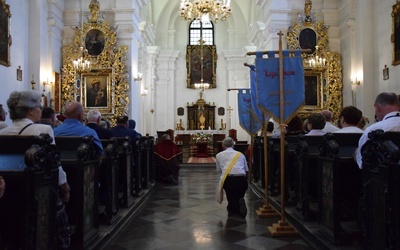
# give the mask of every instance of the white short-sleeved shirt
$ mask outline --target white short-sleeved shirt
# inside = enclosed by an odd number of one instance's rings
[[[383,120],[373,124],[366,128],[359,141],[357,150],[356,151],[356,157],[357,163],[360,169],[362,169],[362,160],[361,149],[364,144],[369,140],[368,135],[369,132],[379,129],[381,129],[386,132],[387,131],[400,131],[400,112],[395,111],[395,112],[388,113],[383,119]]]
[[[221,152],[216,155],[216,169],[222,172],[221,176],[223,176],[224,175],[226,170],[234,157],[238,151],[237,151],[232,148],[227,148],[227,149]],[[245,157],[241,152],[240,155],[238,159],[234,165],[229,173],[230,174],[237,175],[244,174],[248,171],[248,167],[247,162]]]
[[[334,133],[362,133],[365,131],[355,126],[348,126],[333,132]]]
[[[23,118],[25,119],[20,119],[16,120],[9,126],[5,128],[0,130],[0,135],[18,135],[23,128],[29,124],[33,124],[25,128],[21,134],[22,135],[39,135],[43,133],[46,133],[50,135],[53,139],[52,144],[55,144],[54,137],[54,133],[52,127],[48,125],[42,124],[36,124],[28,118]],[[58,184],[61,185],[67,182],[67,179],[66,174],[61,166],[59,166],[59,179]]]

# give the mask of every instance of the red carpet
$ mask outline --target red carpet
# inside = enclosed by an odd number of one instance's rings
[[[215,157],[200,158],[194,157],[190,157],[187,162],[188,163],[208,164],[212,164],[216,162]]]

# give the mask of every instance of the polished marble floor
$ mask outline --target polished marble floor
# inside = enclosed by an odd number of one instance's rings
[[[121,230],[103,249],[115,250],[130,249],[161,249],[165,250],[196,249],[254,249],[305,250],[312,249],[299,237],[278,237],[272,238],[266,229],[280,218],[275,219],[259,218],[254,211],[264,204],[249,188],[247,192],[245,198],[248,209],[247,217],[232,216],[228,217],[226,209],[227,202],[225,200],[221,205],[216,202],[216,187],[219,179],[219,175],[214,168],[206,167],[185,167],[180,170],[179,185],[159,184],[154,192],[141,208]]]

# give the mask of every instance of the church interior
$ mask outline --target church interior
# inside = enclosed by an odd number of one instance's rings
[[[2,86],[0,102],[5,109],[10,93],[14,91],[34,90],[42,95],[42,107],[52,107],[57,114],[63,114],[66,105],[73,100],[82,103],[86,113],[96,108],[114,127],[117,118],[124,115],[136,121],[136,129],[144,138],[138,144],[136,163],[141,169],[132,173],[120,167],[119,173],[110,172],[113,177],[124,172],[142,180],[128,180],[130,186],[124,193],[125,208],[116,213],[114,202],[102,228],[96,218],[77,229],[74,242],[79,249],[101,249],[106,242],[111,244],[104,249],[136,249],[134,245],[120,245],[115,239],[123,240],[125,236],[115,234],[128,226],[122,222],[132,217],[156,190],[157,185],[153,168],[152,147],[165,134],[169,134],[181,152],[179,159],[182,175],[179,191],[184,192],[183,183],[191,187],[192,192],[203,192],[191,186],[192,168],[204,178],[215,168],[216,154],[222,150],[222,140],[228,135],[236,141],[236,150],[246,154],[250,145],[254,157],[249,163],[256,175],[249,178],[252,194],[246,194],[249,204],[249,216],[266,219],[261,222],[247,221],[248,226],[272,225],[272,218],[281,217],[274,229],[265,229],[260,235],[291,237],[281,241],[280,249],[363,249],[354,242],[366,237],[359,232],[355,232],[336,217],[345,202],[334,193],[320,194],[319,201],[305,203],[307,190],[296,191],[298,205],[290,206],[291,190],[283,192],[286,177],[277,177],[280,173],[278,165],[285,161],[277,155],[283,150],[278,140],[267,143],[260,131],[252,134],[242,127],[239,112],[238,90],[251,88],[251,77],[248,66],[256,63],[255,52],[307,50],[300,55],[304,73],[304,101],[297,113],[303,120],[313,113],[329,110],[333,113],[333,123],[337,123],[342,107],[353,106],[361,110],[367,122],[366,127],[375,122],[374,99],[380,92],[400,93],[398,84],[400,59],[400,1],[348,0],[122,0],[115,1],[101,0],[0,0],[0,71]],[[324,159],[321,170],[306,168],[305,159],[296,175],[304,176],[310,171],[319,172],[318,190],[324,190],[344,173],[341,169],[330,172],[328,165],[341,164]],[[260,249],[261,245],[232,244],[219,246],[241,249]],[[286,161],[297,161],[296,149],[290,147]],[[361,178],[356,172],[343,180],[345,188],[352,187],[350,177]],[[273,133],[280,134],[281,120],[271,119],[275,126]],[[150,247],[141,241],[141,249],[170,249],[166,246]],[[387,235],[387,247],[400,247],[398,240],[391,241]],[[387,228],[385,232],[400,232],[399,218],[395,216],[397,229]],[[215,194],[215,187],[201,194],[207,199]],[[354,210],[346,209],[346,219],[354,219]],[[214,212],[218,210],[215,203],[200,203],[196,206],[213,206]],[[202,4],[214,6],[208,9],[191,10]],[[343,164],[355,165],[344,160],[353,155],[340,156]],[[372,249],[379,249],[380,243],[371,240]],[[87,198],[85,183],[76,183],[83,186],[83,199]],[[12,125],[11,117],[7,114],[4,123]],[[214,241],[212,245],[197,245],[219,249]],[[85,168],[87,174],[95,173],[94,168]],[[296,188],[306,184],[296,179]],[[270,211],[271,207],[281,213],[278,216]],[[182,249],[197,248],[187,243]],[[175,192],[169,185],[163,192]],[[176,249],[176,242],[169,242],[171,249]],[[312,142],[305,140],[310,146],[307,150],[313,150]],[[81,214],[75,218],[82,219],[89,214]],[[217,183],[219,175],[210,177]],[[252,233],[239,236],[244,240]],[[346,138],[357,143],[359,138]],[[376,235],[372,228],[368,235]],[[400,200],[394,203],[400,207]],[[233,241],[233,234],[227,238]],[[340,188],[339,193],[347,193]]]

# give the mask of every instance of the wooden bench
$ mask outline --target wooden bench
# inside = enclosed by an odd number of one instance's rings
[[[281,193],[281,179],[280,175],[281,171],[281,151],[280,138],[268,138],[268,175],[269,191],[272,196],[277,195]],[[294,174],[294,164],[296,155],[295,154],[295,146],[298,140],[297,135],[295,136],[286,136],[284,141],[285,159],[285,183],[286,201],[290,198],[289,191],[293,191],[294,179],[295,179]]]
[[[154,182],[156,177],[156,171],[154,165],[154,137],[148,136],[143,136],[139,139],[138,160],[138,166],[135,167],[141,167],[141,182],[142,188],[146,189],[150,186],[150,182]]]
[[[119,208],[119,199],[118,195],[119,183],[119,149],[116,138],[113,137],[108,140],[101,140],[103,148],[103,153],[102,160],[101,164],[99,168],[99,180],[100,184],[99,191],[99,201],[100,205],[105,205],[105,210],[103,214],[100,218],[104,218],[106,224],[111,224],[115,221],[118,216],[116,216]],[[102,214],[101,211],[98,213]]]
[[[4,195],[0,200],[0,249],[55,249],[56,204],[58,185],[58,174],[59,152],[56,146],[50,144],[53,139],[48,134],[44,134],[39,136],[0,136],[0,174],[4,179],[6,183],[6,189]]]
[[[310,208],[310,199],[314,199],[316,203],[318,200],[317,188],[318,178],[318,157],[320,154],[320,148],[323,138],[322,136],[311,136],[299,135],[297,144],[295,150],[297,158],[295,164],[295,181],[296,213],[300,219],[305,221],[316,220],[316,215]]]
[[[70,196],[70,201],[66,206],[67,211],[69,218],[70,224],[76,225],[76,229],[71,238],[71,249],[85,249],[98,237],[99,219],[98,221],[99,210],[98,208],[99,200],[98,188],[99,184],[99,158],[97,149],[95,147],[92,136],[79,137],[65,136],[55,136],[56,145],[61,149],[61,163],[68,177],[68,181],[71,188]]]
[[[123,207],[129,207],[133,203],[133,199],[132,195],[139,195],[141,189],[141,185],[135,185],[133,186],[136,176],[140,176],[140,169],[136,168],[133,169],[134,164],[133,153],[133,146],[129,137],[117,137],[117,141],[119,149],[119,190],[122,194],[122,197],[120,199],[120,205]]]
[[[363,165],[363,195],[362,206],[365,210],[361,211],[361,221],[364,225],[365,230],[364,235],[364,249],[400,249],[400,197],[399,193],[400,187],[400,166],[399,162],[400,158],[400,132],[387,132],[385,133],[381,130],[376,130],[369,133],[370,140],[362,147]]]
[[[321,146],[319,161],[319,170],[318,174],[319,178],[318,189],[318,210],[321,234],[334,244],[340,244],[344,241],[341,235],[343,231],[340,225],[341,221],[351,221],[356,219],[357,215],[358,200],[360,196],[362,173],[354,159],[354,152],[358,146],[358,142],[361,134],[327,133]]]

